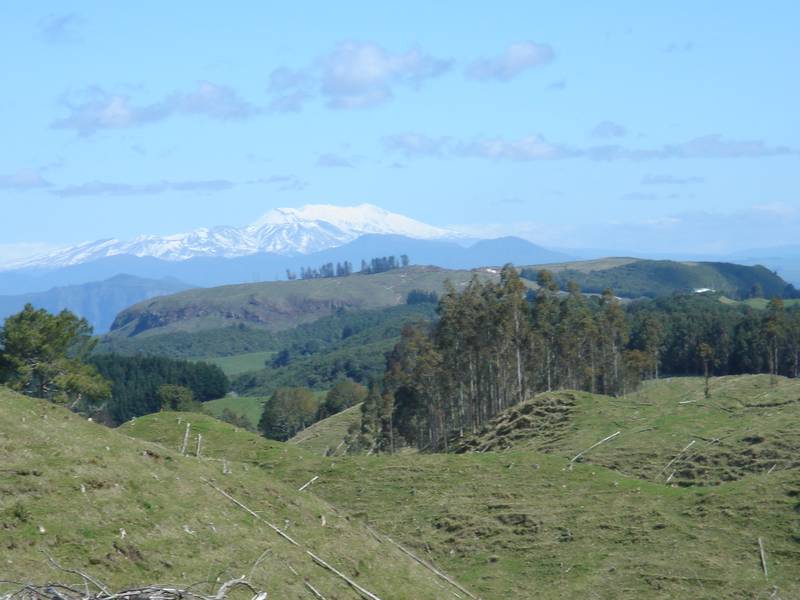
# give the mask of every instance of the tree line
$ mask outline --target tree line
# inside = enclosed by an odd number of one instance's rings
[[[398,445],[413,444],[422,450],[447,450],[454,439],[479,430],[499,412],[544,390],[573,389],[618,396],[636,389],[643,380],[668,375],[767,373],[796,377],[800,372],[800,307],[787,309],[780,298],[773,299],[766,310],[758,311],[743,305],[725,305],[715,296],[692,294],[623,304],[609,289],[597,296],[585,296],[573,282],[564,294],[550,271],[540,271],[537,276],[538,290],[528,293],[515,268],[508,265],[502,269],[499,282],[482,282],[475,277],[460,294],[451,285],[438,304],[438,320],[430,325],[404,327],[400,340],[389,354],[382,384],[373,384],[364,403],[359,445],[377,451],[393,451]]]
[[[21,312],[6,319],[0,334],[0,383],[24,394],[57,403],[110,425],[117,425],[131,418],[166,408],[177,410],[193,409],[196,403],[226,395],[230,383],[220,368],[214,365],[156,357],[124,357],[112,354],[91,355],[97,342],[87,321],[66,310],[55,315],[27,304]]]
[[[353,273],[353,264],[347,261],[335,263],[329,262],[317,267],[301,267],[300,276],[301,280],[341,277],[347,277]],[[410,260],[408,256],[404,254],[398,258],[394,256],[372,258],[369,262],[365,260],[361,261],[360,274],[375,274],[409,266]],[[288,280],[292,281],[298,279],[297,273],[287,268],[286,275]]]

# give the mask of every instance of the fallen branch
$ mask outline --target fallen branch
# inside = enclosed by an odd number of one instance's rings
[[[295,546],[299,546],[299,544],[287,534],[275,525],[271,523],[220,488],[208,480],[201,479],[207,484],[241,508],[265,524],[285,539]]]
[[[48,560],[55,568],[64,572],[80,576],[85,582],[92,583],[95,587],[106,595],[110,595],[109,589],[96,579],[89,575],[79,570],[66,568],[57,563],[53,557],[45,551],[43,551]]]
[[[446,574],[438,570],[431,564],[419,557],[396,542],[387,536],[384,538],[404,553],[439,577],[453,586],[474,600],[479,600],[479,599]]]
[[[298,489],[298,492],[301,492],[317,480],[319,479],[319,476],[314,476],[313,478]]]
[[[765,579],[768,579],[768,571],[765,553],[761,537],[758,537],[758,543],[760,552],[760,556],[761,564]]]
[[[326,600],[326,598],[315,588],[308,581],[304,581],[304,584],[306,588],[310,590],[315,597],[319,600]]]
[[[695,444],[695,440],[693,440],[685,447],[659,472],[659,475],[663,473],[671,466],[690,448]]]
[[[252,600],[267,600],[267,594],[262,591],[257,591],[244,577],[225,582],[214,595],[204,595],[194,591],[190,588],[184,589],[159,585],[149,585],[137,588],[132,588],[113,593],[105,589],[95,593],[91,593],[87,590],[82,592],[65,585],[49,583],[40,585],[9,582],[20,586],[17,591],[0,596],[4,600],[18,599],[23,600],[226,600],[230,591],[238,587],[244,587],[251,591],[254,595]],[[79,575],[93,584],[96,580],[85,573],[72,569],[66,569],[53,561],[59,570],[73,574]]]
[[[572,463],[586,453],[598,446],[620,435],[621,431],[618,431],[613,434],[608,436],[579,453],[570,460],[570,463]]]
[[[319,565],[336,575],[361,594],[370,600],[381,600],[379,597],[359,585],[351,579],[337,570],[332,566],[308,550],[305,552]]]

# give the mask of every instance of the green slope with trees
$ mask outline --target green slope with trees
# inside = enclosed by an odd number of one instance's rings
[[[464,286],[474,275],[469,271],[452,271],[431,267],[410,267],[373,274],[354,274],[350,276],[261,283],[192,290],[140,303],[121,312],[113,324],[109,339],[154,335],[171,331],[195,332],[242,324],[270,331],[278,331],[314,321],[342,310],[366,310],[406,304],[409,293],[415,290],[438,293],[443,289],[445,280],[450,280],[457,286]],[[480,278],[497,279],[493,273],[481,273]]]
[[[676,293],[689,293],[699,289],[709,289],[736,299],[744,299],[754,297],[771,298],[775,296],[790,298],[797,296],[797,290],[772,271],[762,266],[747,266],[722,262],[682,262],[666,260],[606,259],[544,266],[553,273],[556,280],[562,290],[566,290],[569,282],[577,283],[585,293],[601,293],[606,289],[613,289],[618,296],[630,298],[667,296]],[[522,268],[522,276],[535,281],[540,267]]]
[[[609,290],[598,297],[585,297],[573,283],[568,294],[559,296],[557,283],[549,270],[538,273],[539,291],[526,302],[516,269],[504,267],[499,284],[472,282],[462,293],[452,288],[440,301],[438,321],[430,326],[404,328],[401,340],[390,355],[380,396],[365,400],[361,447],[389,452],[408,443],[422,449],[447,450],[453,440],[480,429],[498,413],[540,391],[571,389],[617,395],[638,389],[642,381],[667,375],[766,373],[796,377],[800,374],[800,307],[786,308],[779,297],[772,300],[765,311],[755,311],[747,306],[723,304],[716,297],[694,294],[621,304]]]

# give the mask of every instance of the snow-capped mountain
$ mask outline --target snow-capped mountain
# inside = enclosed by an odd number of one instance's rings
[[[108,239],[79,244],[6,265],[5,269],[65,267],[119,255],[155,258],[170,261],[181,261],[199,257],[222,257],[229,258],[267,252],[291,256],[301,254],[308,254],[340,246],[368,234],[400,235],[417,239],[451,239],[459,237],[456,232],[432,226],[369,204],[344,207],[330,205],[307,205],[298,209],[282,208],[272,210],[250,225],[240,228],[223,226],[197,229],[189,232],[165,236],[143,235],[127,241]]]

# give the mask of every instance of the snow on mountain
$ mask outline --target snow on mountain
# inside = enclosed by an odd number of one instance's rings
[[[460,236],[455,232],[432,226],[369,204],[346,207],[330,205],[307,205],[298,209],[282,208],[272,210],[245,228],[225,227],[203,228],[185,233],[164,236],[142,235],[128,241],[109,239],[83,243],[5,265],[3,269],[49,268],[70,266],[112,256],[127,255],[173,261],[180,261],[200,257],[235,257],[265,252],[287,255],[307,254],[343,245],[367,234],[401,235],[417,239],[452,239]]]

